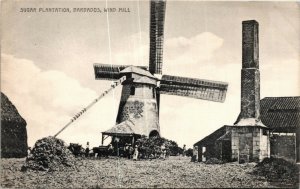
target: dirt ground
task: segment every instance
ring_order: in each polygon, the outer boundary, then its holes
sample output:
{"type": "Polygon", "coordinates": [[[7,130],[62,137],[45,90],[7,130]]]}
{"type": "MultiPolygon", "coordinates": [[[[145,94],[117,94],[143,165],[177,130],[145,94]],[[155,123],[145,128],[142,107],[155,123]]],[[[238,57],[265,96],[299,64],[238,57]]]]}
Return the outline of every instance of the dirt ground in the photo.
{"type": "Polygon", "coordinates": [[[255,165],[254,163],[246,164],[229,163],[218,165],[209,165],[202,163],[196,163],[190,162],[190,158],[185,157],[171,157],[166,160],[148,160],[134,161],[121,158],[119,159],[115,158],[95,160],[93,159],[79,159],[75,169],[66,168],[66,170],[58,172],[30,171],[20,172],[25,159],[1,159],[1,187],[4,188],[118,188],[135,188],[140,187],[161,188],[165,187],[172,188],[226,188],[239,187],[274,188],[274,186],[267,182],[265,178],[249,174],[255,165]]]}

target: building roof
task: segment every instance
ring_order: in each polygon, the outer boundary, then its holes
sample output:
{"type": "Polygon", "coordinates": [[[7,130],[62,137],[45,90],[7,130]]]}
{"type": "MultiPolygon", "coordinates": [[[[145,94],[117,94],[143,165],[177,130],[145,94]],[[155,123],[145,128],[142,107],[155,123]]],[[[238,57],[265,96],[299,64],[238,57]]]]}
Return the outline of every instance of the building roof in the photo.
{"type": "Polygon", "coordinates": [[[271,131],[278,132],[295,132],[295,130],[300,128],[300,96],[295,96],[297,97],[268,97],[264,98],[260,101],[261,103],[261,119],[264,125],[268,126],[271,130],[271,131]]]}
{"type": "Polygon", "coordinates": [[[202,139],[194,144],[194,146],[197,146],[203,144],[214,145],[217,140],[222,140],[224,136],[224,140],[227,136],[226,133],[226,127],[228,126],[222,126],[222,127],[218,129],[212,133],[202,139]]]}
{"type": "Polygon", "coordinates": [[[16,108],[13,104],[4,93],[1,92],[1,121],[18,122],[23,122],[26,126],[26,123],[24,119],[21,116],[16,108]]]}
{"type": "Polygon", "coordinates": [[[227,132],[216,140],[218,141],[231,140],[231,132],[230,131],[225,131],[227,132]]]}
{"type": "Polygon", "coordinates": [[[140,133],[136,126],[134,119],[131,119],[124,121],[114,126],[110,129],[101,133],[109,135],[113,136],[116,135],[121,135],[126,136],[124,135],[130,136],[135,135],[139,135],[140,133]]]}
{"type": "Polygon", "coordinates": [[[134,73],[145,76],[155,79],[158,79],[150,73],[150,72],[135,66],[129,66],[127,67],[121,71],[119,72],[122,73],[134,73]]]}
{"type": "MultiPolygon", "coordinates": [[[[261,120],[264,125],[268,127],[271,131],[276,132],[285,132],[287,133],[292,132],[296,132],[297,129],[300,129],[300,95],[295,97],[269,97],[263,98],[260,102],[260,106],[261,120]]],[[[195,145],[207,144],[214,145],[215,141],[220,140],[225,140],[230,137],[230,133],[226,132],[226,127],[232,127],[230,126],[223,126],[209,135],[194,144],[195,145]]]]}

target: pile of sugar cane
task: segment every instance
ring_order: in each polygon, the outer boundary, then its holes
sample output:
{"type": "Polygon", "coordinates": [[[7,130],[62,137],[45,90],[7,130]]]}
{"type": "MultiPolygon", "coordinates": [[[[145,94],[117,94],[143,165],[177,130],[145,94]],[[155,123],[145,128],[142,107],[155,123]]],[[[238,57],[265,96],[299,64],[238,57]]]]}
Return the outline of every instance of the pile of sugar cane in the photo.
{"type": "Polygon", "coordinates": [[[63,140],[59,139],[50,136],[41,139],[36,142],[31,152],[26,159],[26,161],[22,168],[23,171],[26,171],[28,169],[35,170],[48,171],[52,171],[63,170],[68,167],[70,168],[74,167],[75,163],[75,158],[74,156],[69,149],[68,150],[63,140]]]}

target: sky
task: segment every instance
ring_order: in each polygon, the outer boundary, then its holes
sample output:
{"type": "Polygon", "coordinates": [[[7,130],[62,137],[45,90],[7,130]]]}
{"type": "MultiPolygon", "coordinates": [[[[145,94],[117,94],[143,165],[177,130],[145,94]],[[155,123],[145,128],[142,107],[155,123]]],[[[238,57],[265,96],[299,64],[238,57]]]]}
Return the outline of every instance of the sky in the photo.
{"type": "MultiPolygon", "coordinates": [[[[137,65],[148,66],[149,52],[149,1],[37,1],[5,1],[1,4],[1,89],[14,104],[27,123],[28,145],[33,146],[36,140],[55,134],[78,112],[110,87],[111,81],[95,80],[93,68],[94,63],[137,65]],[[106,8],[125,8],[131,12],[89,13],[70,12],[66,13],[32,12],[20,12],[21,8],[79,8],[106,8]]],[[[219,103],[177,96],[161,95],[160,114],[160,122],[161,136],[176,141],[181,147],[184,143],[189,147],[201,139],[224,125],[231,125],[235,122],[240,111],[240,84],[242,57],[242,20],[253,20],[259,21],[259,58],[261,77],[261,98],[277,96],[300,96],[299,84],[300,58],[300,4],[296,2],[224,2],[174,1],[168,0],[166,8],[163,67],[163,74],[221,81],[229,83],[226,99],[224,103],[219,103]]],[[[58,136],[67,143],[72,142],[83,144],[89,141],[91,146],[101,145],[101,133],[115,125],[116,118],[122,87],[118,87],[87,112],[58,136]]]]}

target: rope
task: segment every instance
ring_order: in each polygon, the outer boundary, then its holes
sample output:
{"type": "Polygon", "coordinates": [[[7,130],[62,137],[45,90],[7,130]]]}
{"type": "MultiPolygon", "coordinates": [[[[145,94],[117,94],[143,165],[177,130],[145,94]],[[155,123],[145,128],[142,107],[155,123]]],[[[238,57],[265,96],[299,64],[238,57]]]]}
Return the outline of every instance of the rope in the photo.
{"type": "MultiPolygon", "coordinates": [[[[142,36],[141,24],[140,13],[140,8],[139,10],[140,4],[139,5],[140,1],[138,0],[137,3],[138,20],[139,32],[139,42],[141,53],[141,55],[140,55],[142,66],[143,64],[143,55],[142,36]]],[[[138,51],[138,57],[140,53],[138,51]]]]}
{"type": "Polygon", "coordinates": [[[64,130],[76,120],[89,109],[95,104],[102,98],[115,88],[117,86],[122,83],[122,82],[126,80],[126,76],[124,76],[122,77],[113,84],[112,84],[110,88],[104,92],[97,98],[93,101],[87,106],[74,116],[60,131],[53,136],[56,137],[64,130]]]}
{"type": "MultiPolygon", "coordinates": [[[[111,41],[110,30],[109,14],[109,12],[108,1],[106,0],[105,3],[105,7],[107,11],[106,12],[106,19],[107,27],[108,41],[109,57],[109,63],[111,66],[111,68],[113,68],[112,59],[111,41]]],[[[112,95],[114,100],[113,103],[113,107],[117,106],[116,105],[115,95],[115,91],[113,91],[113,95],[112,95]]]]}

